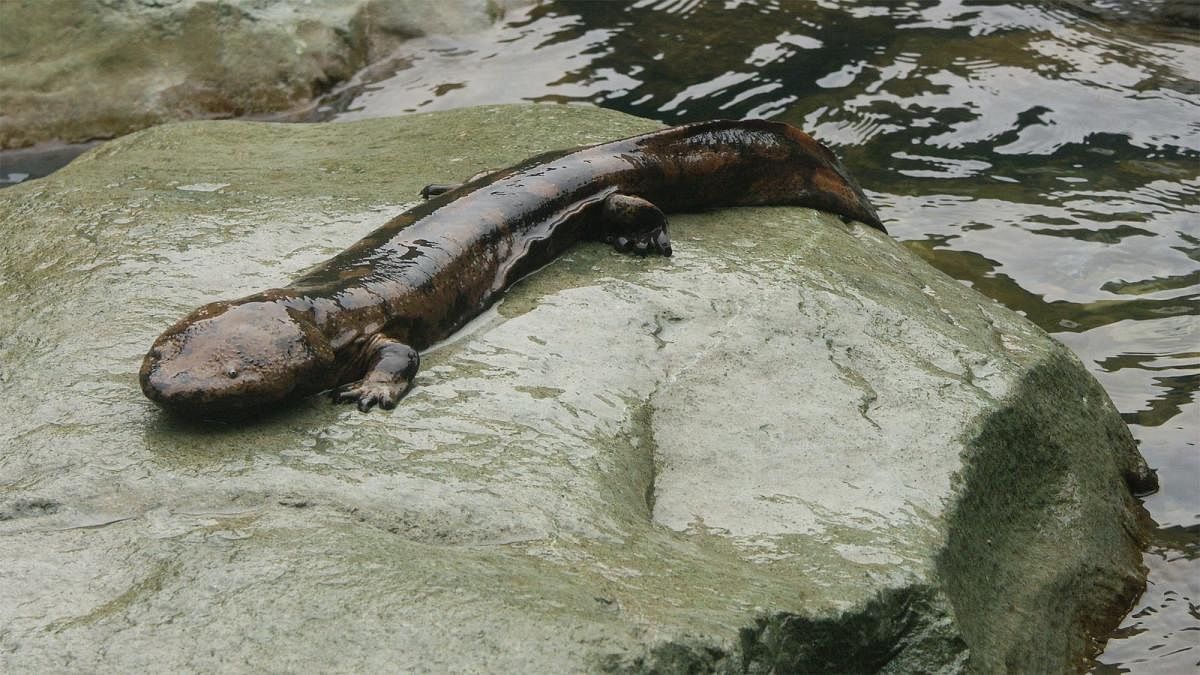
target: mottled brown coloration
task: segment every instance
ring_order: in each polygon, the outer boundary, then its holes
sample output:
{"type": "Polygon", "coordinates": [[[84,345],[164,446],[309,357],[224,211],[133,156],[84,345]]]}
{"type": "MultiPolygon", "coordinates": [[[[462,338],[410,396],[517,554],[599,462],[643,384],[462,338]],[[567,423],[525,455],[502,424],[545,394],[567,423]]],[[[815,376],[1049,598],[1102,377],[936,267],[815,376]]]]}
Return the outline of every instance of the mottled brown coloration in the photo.
{"type": "Polygon", "coordinates": [[[406,212],[284,288],[203,306],[160,335],[142,364],[141,385],[147,396],[168,410],[185,414],[222,416],[241,413],[333,388],[336,401],[355,401],[363,411],[374,405],[391,408],[409,387],[419,361],[416,351],[446,337],[496,300],[505,288],[584,238],[607,240],[620,250],[671,255],[664,212],[744,205],[798,205],[824,210],[884,229],[864,194],[829,149],[791,125],[762,121],[715,121],[673,128],[589,147],[540,155],[512,168],[481,174],[461,186],[430,186],[423,194],[446,192],[406,212]]]}

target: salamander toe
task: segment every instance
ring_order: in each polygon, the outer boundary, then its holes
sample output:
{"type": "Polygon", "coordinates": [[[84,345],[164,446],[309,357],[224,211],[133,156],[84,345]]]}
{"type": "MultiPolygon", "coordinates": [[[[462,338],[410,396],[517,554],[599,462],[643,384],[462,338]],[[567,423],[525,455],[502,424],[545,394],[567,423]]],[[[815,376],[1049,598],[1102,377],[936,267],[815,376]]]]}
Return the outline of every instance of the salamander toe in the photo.
{"type": "Polygon", "coordinates": [[[673,253],[668,230],[665,224],[663,226],[654,228],[646,232],[628,236],[619,236],[612,238],[611,243],[618,252],[631,253],[641,256],[656,254],[670,257],[673,253]]]}
{"type": "Polygon", "coordinates": [[[377,406],[381,409],[388,410],[395,408],[398,402],[406,392],[407,386],[396,383],[360,380],[340,386],[329,393],[334,404],[349,403],[355,403],[357,408],[363,412],[367,412],[372,408],[377,406]]]}

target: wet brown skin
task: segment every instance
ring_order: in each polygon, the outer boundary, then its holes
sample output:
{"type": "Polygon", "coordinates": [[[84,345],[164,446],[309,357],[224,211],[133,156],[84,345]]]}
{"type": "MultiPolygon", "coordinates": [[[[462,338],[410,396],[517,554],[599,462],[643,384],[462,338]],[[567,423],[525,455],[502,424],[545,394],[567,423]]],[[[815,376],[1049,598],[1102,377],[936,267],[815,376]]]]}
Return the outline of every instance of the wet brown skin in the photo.
{"type": "Polygon", "coordinates": [[[671,255],[663,213],[745,205],[797,205],[823,210],[885,230],[860,188],[828,149],[793,126],[765,121],[714,121],[678,127],[579,149],[549,153],[467,183],[406,212],[285,287],[200,307],[162,334],[145,357],[139,376],[144,393],[167,411],[210,417],[236,416],[340,386],[334,400],[358,401],[360,409],[395,406],[416,373],[419,351],[448,336],[493,303],[508,286],[582,239],[606,239],[622,250],[671,255]]]}

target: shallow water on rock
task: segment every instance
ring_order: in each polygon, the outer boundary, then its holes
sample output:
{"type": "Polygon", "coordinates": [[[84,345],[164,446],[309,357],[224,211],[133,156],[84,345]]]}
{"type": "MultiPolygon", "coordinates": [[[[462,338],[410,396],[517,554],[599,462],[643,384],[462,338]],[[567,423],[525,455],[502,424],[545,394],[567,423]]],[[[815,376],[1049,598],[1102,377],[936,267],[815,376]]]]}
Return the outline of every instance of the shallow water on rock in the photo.
{"type": "Polygon", "coordinates": [[[1200,350],[1196,318],[1200,295],[1200,231],[1195,214],[1200,185],[1200,10],[1179,2],[1004,2],[910,1],[904,3],[642,0],[634,3],[554,1],[514,14],[490,31],[455,38],[427,37],[412,41],[330,102],[329,114],[344,120],[498,102],[585,101],[673,124],[718,117],[766,117],[795,123],[836,148],[875,200],[890,231],[939,268],[1026,315],[1078,352],[1115,401],[1162,481],[1162,490],[1145,502],[1159,526],[1144,560],[1150,569],[1150,585],[1094,666],[1098,671],[1176,672],[1200,660],[1200,617],[1200,454],[1196,449],[1200,350]]]}

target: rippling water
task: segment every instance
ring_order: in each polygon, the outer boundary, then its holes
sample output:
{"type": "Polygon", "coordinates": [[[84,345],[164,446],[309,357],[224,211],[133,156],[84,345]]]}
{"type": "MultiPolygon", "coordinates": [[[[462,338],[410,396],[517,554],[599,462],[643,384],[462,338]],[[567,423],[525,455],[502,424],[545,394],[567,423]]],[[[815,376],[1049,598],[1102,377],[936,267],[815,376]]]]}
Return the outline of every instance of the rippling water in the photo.
{"type": "Polygon", "coordinates": [[[1195,668],[1200,658],[1200,466],[1196,393],[1200,380],[1200,229],[1196,213],[1200,182],[1200,11],[1186,2],[1135,0],[1099,2],[909,2],[644,0],[637,2],[549,2],[512,16],[489,32],[458,38],[420,38],[328,101],[337,119],[346,120],[485,103],[528,101],[586,101],[672,124],[719,117],[766,117],[795,123],[836,148],[869,191],[890,231],[937,267],[1021,312],[1077,351],[1107,389],[1162,478],[1162,491],[1145,501],[1158,526],[1145,561],[1150,570],[1150,587],[1112,638],[1095,668],[1100,671],[1179,672],[1195,668]]]}

